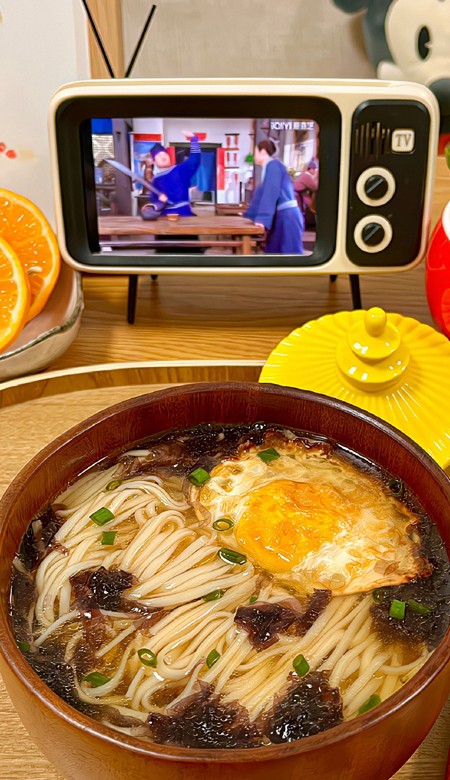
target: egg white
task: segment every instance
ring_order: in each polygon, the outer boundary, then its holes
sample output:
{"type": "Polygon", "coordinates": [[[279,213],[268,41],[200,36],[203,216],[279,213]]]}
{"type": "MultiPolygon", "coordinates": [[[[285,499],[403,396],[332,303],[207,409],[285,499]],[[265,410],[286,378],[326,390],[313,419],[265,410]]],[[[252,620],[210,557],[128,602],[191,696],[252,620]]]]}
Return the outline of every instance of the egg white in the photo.
{"type": "MultiPolygon", "coordinates": [[[[307,447],[300,438],[292,441],[279,432],[268,433],[264,446],[252,446],[215,466],[208,483],[198,492],[198,503],[209,512],[211,523],[223,517],[229,517],[233,523],[232,529],[220,535],[224,544],[247,555],[251,561],[275,575],[279,581],[300,591],[309,592],[315,589],[326,589],[337,595],[351,594],[403,583],[414,577],[427,574],[427,564],[418,553],[419,537],[415,528],[417,517],[388,491],[377,478],[359,468],[325,446],[307,447]],[[258,539],[244,543],[246,527],[242,525],[254,505],[256,491],[272,483],[284,484],[280,480],[329,487],[332,494],[342,498],[342,511],[330,517],[330,526],[339,525],[330,538],[324,538],[319,548],[302,553],[287,571],[278,571],[279,551],[266,546],[264,555],[258,556],[258,539]],[[273,446],[281,456],[267,464],[258,456],[258,452],[273,446]],[[267,565],[267,550],[274,566],[267,565]],[[257,557],[264,558],[265,565],[261,564],[257,557]]],[[[270,514],[263,519],[270,538],[272,519],[270,514]]]]}

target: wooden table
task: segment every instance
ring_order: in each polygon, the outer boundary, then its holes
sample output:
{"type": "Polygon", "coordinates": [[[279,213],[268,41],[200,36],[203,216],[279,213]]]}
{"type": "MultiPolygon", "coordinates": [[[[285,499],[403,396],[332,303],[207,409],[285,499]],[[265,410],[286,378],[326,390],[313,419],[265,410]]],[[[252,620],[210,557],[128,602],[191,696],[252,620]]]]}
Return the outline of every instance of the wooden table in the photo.
{"type": "MultiPolygon", "coordinates": [[[[0,494],[14,476],[36,451],[79,420],[111,404],[168,383],[214,380],[257,380],[263,362],[280,340],[294,328],[313,318],[351,307],[347,278],[340,278],[332,286],[326,277],[195,278],[183,277],[161,277],[156,283],[146,278],[141,286],[136,325],[126,324],[127,277],[86,274],[84,278],[85,310],[79,335],[69,350],[42,375],[8,382],[0,386],[0,412],[1,446],[0,494]]],[[[30,741],[3,688],[0,684],[0,780],[62,780],[60,776],[30,741]]],[[[412,271],[386,276],[362,277],[363,306],[379,305],[432,324],[424,289],[424,265],[412,271]]],[[[448,703],[433,730],[414,756],[395,776],[395,780],[444,780],[446,755],[449,746],[450,708],[448,703]]],[[[450,173],[441,157],[438,163],[432,221],[433,225],[450,195],[450,173]]],[[[140,227],[149,225],[138,218],[140,227]]]]}
{"type": "MultiPolygon", "coordinates": [[[[56,372],[34,380],[25,380],[17,387],[22,395],[4,394],[4,408],[0,409],[1,450],[3,455],[0,473],[0,496],[15,475],[38,450],[72,425],[107,406],[133,396],[156,390],[171,383],[210,379],[255,379],[259,370],[257,363],[246,366],[242,360],[228,365],[222,361],[210,361],[197,367],[192,360],[190,365],[160,363],[155,366],[148,364],[143,368],[123,366],[74,371],[71,376],[71,386],[64,378],[64,372],[56,372]],[[97,386],[103,382],[108,382],[109,386],[97,386]]],[[[22,726],[5,690],[0,680],[0,780],[64,780],[33,744],[22,726]]],[[[427,738],[414,755],[392,780],[444,780],[450,732],[450,701],[427,738]]]]}
{"type": "MultiPolygon", "coordinates": [[[[160,217],[155,221],[144,220],[140,217],[120,216],[99,217],[99,236],[140,236],[144,235],[165,236],[220,236],[236,238],[240,241],[241,254],[252,254],[252,238],[261,235],[261,228],[257,227],[252,221],[242,217],[234,216],[219,216],[212,214],[189,217],[180,217],[178,221],[171,221],[164,217],[160,217]]],[[[151,248],[151,241],[148,246],[151,248]]]]}
{"type": "MultiPolygon", "coordinates": [[[[128,280],[127,276],[85,274],[83,280],[85,307],[79,335],[68,351],[52,364],[49,370],[70,368],[102,363],[122,363],[129,361],[212,359],[266,360],[270,352],[290,331],[308,321],[323,315],[351,308],[348,280],[344,274],[332,285],[327,276],[261,277],[160,276],[154,283],[147,275],[140,280],[135,325],[126,322],[128,280]]],[[[424,264],[402,274],[360,276],[363,307],[378,306],[432,324],[425,293],[424,264]]],[[[450,196],[450,172],[442,156],[438,161],[431,222],[433,226],[450,196]]]]}

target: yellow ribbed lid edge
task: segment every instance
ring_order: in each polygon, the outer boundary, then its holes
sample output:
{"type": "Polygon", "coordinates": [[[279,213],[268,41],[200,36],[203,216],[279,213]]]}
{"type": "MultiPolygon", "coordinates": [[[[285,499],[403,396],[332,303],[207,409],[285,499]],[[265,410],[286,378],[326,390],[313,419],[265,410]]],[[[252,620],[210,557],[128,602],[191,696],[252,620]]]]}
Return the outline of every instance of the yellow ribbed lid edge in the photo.
{"type": "Polygon", "coordinates": [[[274,349],[261,373],[260,381],[301,388],[339,398],[374,414],[390,423],[409,436],[427,451],[443,468],[450,469],[450,407],[446,398],[450,384],[450,344],[445,337],[417,320],[394,313],[386,313],[376,306],[368,311],[361,310],[327,315],[307,323],[290,334],[274,349]]]}

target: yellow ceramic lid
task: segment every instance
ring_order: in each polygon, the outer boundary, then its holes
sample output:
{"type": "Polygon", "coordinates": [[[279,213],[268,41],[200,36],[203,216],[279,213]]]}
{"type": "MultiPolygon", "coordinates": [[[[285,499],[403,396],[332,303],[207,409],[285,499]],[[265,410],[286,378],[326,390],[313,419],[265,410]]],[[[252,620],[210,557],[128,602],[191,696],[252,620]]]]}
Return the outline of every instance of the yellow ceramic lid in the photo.
{"type": "Polygon", "coordinates": [[[340,312],[311,321],[294,331],[274,349],[262,371],[260,381],[302,388],[336,397],[370,412],[392,424],[416,441],[444,468],[450,468],[450,405],[447,398],[450,385],[450,342],[432,328],[408,317],[393,313],[387,314],[377,307],[366,311],[340,312]]]}

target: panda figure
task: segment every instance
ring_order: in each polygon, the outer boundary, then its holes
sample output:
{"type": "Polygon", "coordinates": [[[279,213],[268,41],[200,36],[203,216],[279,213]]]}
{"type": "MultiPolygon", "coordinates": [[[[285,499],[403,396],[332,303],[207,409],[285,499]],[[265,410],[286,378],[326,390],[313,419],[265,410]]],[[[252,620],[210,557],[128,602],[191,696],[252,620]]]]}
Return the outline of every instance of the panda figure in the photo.
{"type": "Polygon", "coordinates": [[[450,134],[450,0],[334,0],[335,5],[345,12],[350,13],[366,10],[363,21],[365,42],[368,55],[376,70],[378,78],[385,80],[398,80],[418,82],[428,87],[435,95],[439,103],[441,116],[441,134],[450,134]]]}

